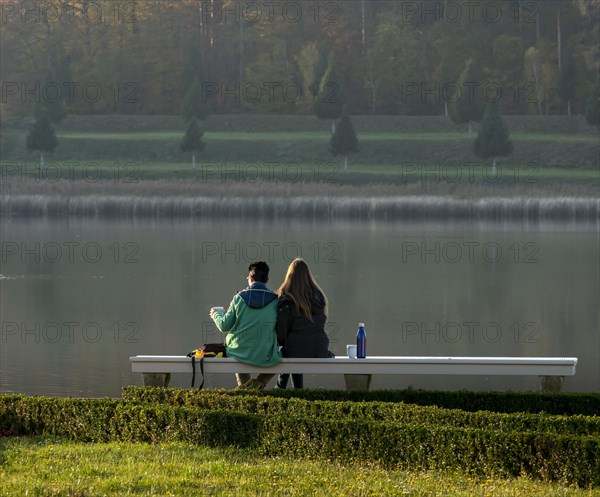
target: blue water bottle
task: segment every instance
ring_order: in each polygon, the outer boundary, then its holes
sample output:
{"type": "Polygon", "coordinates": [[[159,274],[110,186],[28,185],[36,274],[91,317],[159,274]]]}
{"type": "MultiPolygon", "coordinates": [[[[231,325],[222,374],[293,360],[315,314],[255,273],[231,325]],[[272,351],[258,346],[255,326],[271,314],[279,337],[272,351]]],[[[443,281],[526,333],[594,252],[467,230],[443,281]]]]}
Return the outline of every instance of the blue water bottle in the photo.
{"type": "Polygon", "coordinates": [[[366,334],[365,330],[364,323],[359,323],[359,326],[357,336],[357,358],[366,358],[366,334]]]}

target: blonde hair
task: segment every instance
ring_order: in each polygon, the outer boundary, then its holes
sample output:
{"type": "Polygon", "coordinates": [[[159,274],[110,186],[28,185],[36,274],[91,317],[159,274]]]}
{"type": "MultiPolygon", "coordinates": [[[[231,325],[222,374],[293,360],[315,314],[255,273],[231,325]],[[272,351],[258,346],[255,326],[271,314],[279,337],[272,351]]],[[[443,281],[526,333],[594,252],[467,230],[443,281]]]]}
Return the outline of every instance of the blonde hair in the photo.
{"type": "Polygon", "coordinates": [[[277,292],[279,299],[285,296],[291,299],[299,311],[312,321],[311,302],[311,296],[315,293],[320,292],[324,299],[326,311],[327,311],[327,300],[325,294],[316,282],[304,260],[300,258],[296,258],[289,265],[284,281],[278,289],[277,292]]]}

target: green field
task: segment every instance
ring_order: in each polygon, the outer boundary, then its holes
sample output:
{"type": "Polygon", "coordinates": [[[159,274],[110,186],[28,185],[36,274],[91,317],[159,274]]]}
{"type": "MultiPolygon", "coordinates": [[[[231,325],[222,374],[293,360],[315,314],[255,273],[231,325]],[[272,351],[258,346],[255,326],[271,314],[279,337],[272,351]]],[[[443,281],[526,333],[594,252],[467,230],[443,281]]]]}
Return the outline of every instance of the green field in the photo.
{"type": "MultiPolygon", "coordinates": [[[[344,157],[333,157],[328,148],[330,133],[328,123],[309,116],[230,115],[212,116],[203,124],[205,149],[196,155],[197,169],[192,171],[190,154],[181,153],[180,146],[184,125],[178,116],[69,116],[57,133],[59,144],[54,154],[46,154],[47,172],[36,173],[39,154],[27,152],[24,142],[31,124],[27,119],[16,120],[3,127],[2,178],[14,193],[55,189],[62,180],[103,183],[104,193],[118,188],[115,183],[149,180],[173,181],[188,180],[200,191],[208,184],[217,183],[222,194],[225,187],[238,191],[243,184],[251,185],[250,195],[258,183],[263,183],[265,194],[274,195],[278,189],[268,185],[284,184],[295,188],[304,183],[326,185],[329,189],[316,191],[315,195],[338,195],[342,186],[376,186],[382,195],[450,195],[462,197],[522,195],[531,196],[597,196],[600,185],[599,140],[595,128],[586,125],[582,117],[552,116],[542,119],[537,116],[508,116],[506,120],[516,149],[511,157],[497,159],[497,176],[492,176],[491,161],[478,159],[473,152],[473,139],[469,140],[466,125],[457,126],[444,117],[358,116],[354,117],[360,150],[349,157],[348,172],[343,169],[344,157]]],[[[169,184],[163,190],[175,192],[169,184]]],[[[138,184],[136,190],[142,192],[142,186],[138,184]]]]}
{"type": "Polygon", "coordinates": [[[302,459],[258,457],[247,450],[231,448],[208,448],[175,443],[157,445],[126,443],[83,444],[43,438],[2,438],[0,442],[0,497],[17,495],[81,497],[133,495],[138,496],[173,495],[202,496],[244,496],[368,497],[399,496],[518,497],[590,497],[600,495],[600,490],[583,490],[560,484],[545,483],[522,477],[511,479],[476,477],[450,472],[389,470],[373,465],[359,463],[342,465],[337,463],[302,459]]]}
{"type": "Polygon", "coordinates": [[[132,159],[100,160],[85,160],[79,161],[46,159],[46,170],[41,173],[35,161],[17,162],[7,161],[1,164],[2,178],[7,180],[30,176],[44,178],[51,181],[56,178],[94,179],[99,175],[100,179],[109,180],[120,179],[125,182],[129,180],[189,178],[202,182],[215,181],[220,183],[243,182],[286,182],[290,183],[309,182],[343,184],[390,182],[401,185],[422,183],[431,185],[442,184],[453,185],[494,184],[507,186],[521,184],[531,186],[547,184],[552,182],[597,185],[600,179],[600,171],[591,169],[573,169],[554,167],[540,167],[536,164],[519,164],[498,162],[495,177],[489,164],[473,163],[416,163],[382,164],[350,163],[348,171],[344,171],[343,166],[337,159],[324,162],[295,162],[279,161],[275,162],[245,161],[206,161],[199,157],[194,171],[191,162],[136,161],[132,159]]]}
{"type": "MultiPolygon", "coordinates": [[[[316,140],[325,142],[330,139],[330,135],[326,132],[307,131],[301,132],[213,132],[207,131],[204,135],[205,140],[240,141],[266,141],[270,142],[316,140]]],[[[454,141],[461,140],[469,143],[468,132],[462,132],[364,132],[360,134],[360,141],[454,141]]],[[[143,140],[181,140],[182,133],[175,131],[151,132],[122,132],[118,133],[102,132],[73,132],[65,131],[57,134],[58,138],[73,139],[102,140],[128,140],[132,141],[143,140]]],[[[512,139],[516,141],[556,142],[569,143],[598,143],[598,138],[592,135],[559,133],[526,133],[521,132],[510,135],[512,139]]]]}

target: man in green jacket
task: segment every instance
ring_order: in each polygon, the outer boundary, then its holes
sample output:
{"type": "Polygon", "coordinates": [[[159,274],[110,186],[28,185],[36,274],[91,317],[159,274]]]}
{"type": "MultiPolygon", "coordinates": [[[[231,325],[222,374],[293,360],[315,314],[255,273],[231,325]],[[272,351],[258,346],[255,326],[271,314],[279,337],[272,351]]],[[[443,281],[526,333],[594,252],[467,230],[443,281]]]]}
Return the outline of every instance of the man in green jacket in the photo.
{"type": "MultiPolygon", "coordinates": [[[[227,333],[225,341],[228,357],[232,357],[241,362],[256,366],[267,367],[274,365],[281,361],[282,356],[279,350],[275,328],[277,317],[277,294],[269,289],[266,285],[268,281],[269,268],[264,260],[250,264],[248,271],[248,287],[234,296],[226,312],[221,308],[211,308],[210,315],[220,332],[227,333]]],[[[255,380],[247,373],[236,373],[237,385],[247,387],[264,388],[274,374],[259,374],[255,380]]]]}

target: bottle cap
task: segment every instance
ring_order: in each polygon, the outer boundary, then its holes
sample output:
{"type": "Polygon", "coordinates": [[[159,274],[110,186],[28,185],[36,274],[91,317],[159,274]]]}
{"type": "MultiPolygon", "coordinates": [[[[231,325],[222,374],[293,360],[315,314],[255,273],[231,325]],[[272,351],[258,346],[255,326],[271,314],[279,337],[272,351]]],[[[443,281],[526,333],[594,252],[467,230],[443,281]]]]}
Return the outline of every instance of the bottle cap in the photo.
{"type": "Polygon", "coordinates": [[[358,327],[364,327],[365,326],[364,323],[360,322],[358,325],[360,326],[358,327]]]}

